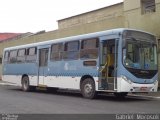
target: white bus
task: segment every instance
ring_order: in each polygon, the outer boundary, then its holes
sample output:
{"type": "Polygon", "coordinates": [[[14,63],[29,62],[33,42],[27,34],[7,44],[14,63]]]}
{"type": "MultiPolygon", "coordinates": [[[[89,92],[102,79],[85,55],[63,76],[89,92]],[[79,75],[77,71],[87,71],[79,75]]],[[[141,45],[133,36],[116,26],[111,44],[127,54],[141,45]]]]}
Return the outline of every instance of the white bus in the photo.
{"type": "Polygon", "coordinates": [[[137,30],[122,28],[114,29],[87,34],[64,38],[63,38],[36,43],[12,47],[6,48],[4,49],[3,62],[3,80],[17,85],[22,87],[23,91],[29,91],[39,86],[42,87],[60,89],[70,89],[79,90],[85,98],[94,98],[98,92],[109,92],[113,93],[117,96],[124,96],[128,93],[143,92],[156,92],[158,87],[158,76],[157,53],[157,44],[155,36],[147,32],[137,30]]]}

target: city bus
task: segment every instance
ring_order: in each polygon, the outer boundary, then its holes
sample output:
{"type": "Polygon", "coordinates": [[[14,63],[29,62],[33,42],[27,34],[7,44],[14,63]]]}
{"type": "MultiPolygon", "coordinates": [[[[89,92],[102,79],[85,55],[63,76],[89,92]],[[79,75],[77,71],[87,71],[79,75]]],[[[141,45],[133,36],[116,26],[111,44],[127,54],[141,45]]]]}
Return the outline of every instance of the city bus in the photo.
{"type": "Polygon", "coordinates": [[[29,91],[33,90],[38,87],[44,87],[48,89],[53,89],[76,90],[80,92],[84,98],[90,99],[95,98],[98,93],[112,93],[117,96],[125,96],[129,93],[142,93],[156,92],[158,87],[157,44],[156,38],[153,34],[139,30],[123,28],[114,29],[81,35],[63,38],[41,42],[6,48],[4,49],[3,60],[3,73],[2,77],[3,81],[9,82],[17,85],[22,87],[22,91],[29,91]]]}

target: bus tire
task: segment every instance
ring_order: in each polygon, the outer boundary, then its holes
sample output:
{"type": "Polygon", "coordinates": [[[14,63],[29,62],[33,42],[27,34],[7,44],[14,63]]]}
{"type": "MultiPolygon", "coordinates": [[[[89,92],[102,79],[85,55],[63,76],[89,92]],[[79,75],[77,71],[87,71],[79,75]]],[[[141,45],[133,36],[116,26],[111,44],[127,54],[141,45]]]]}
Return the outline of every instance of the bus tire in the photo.
{"type": "Polygon", "coordinates": [[[91,78],[87,78],[82,82],[81,87],[81,92],[84,98],[91,99],[95,98],[97,94],[96,90],[95,89],[95,84],[93,79],[91,78]]]}
{"type": "Polygon", "coordinates": [[[31,90],[31,86],[30,85],[28,76],[24,76],[22,79],[22,90],[26,92],[30,91],[31,90]]]}

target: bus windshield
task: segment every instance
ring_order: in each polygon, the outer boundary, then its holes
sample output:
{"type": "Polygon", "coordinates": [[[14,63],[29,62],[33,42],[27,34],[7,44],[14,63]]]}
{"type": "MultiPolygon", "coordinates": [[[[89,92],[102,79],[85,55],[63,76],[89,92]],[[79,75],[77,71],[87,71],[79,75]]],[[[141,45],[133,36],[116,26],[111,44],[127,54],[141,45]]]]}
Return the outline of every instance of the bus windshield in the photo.
{"type": "Polygon", "coordinates": [[[131,38],[126,40],[126,48],[124,54],[125,58],[124,56],[124,65],[128,68],[138,69],[145,70],[157,70],[157,51],[156,53],[157,49],[156,44],[154,44],[150,42],[141,41],[134,38],[131,38]]]}

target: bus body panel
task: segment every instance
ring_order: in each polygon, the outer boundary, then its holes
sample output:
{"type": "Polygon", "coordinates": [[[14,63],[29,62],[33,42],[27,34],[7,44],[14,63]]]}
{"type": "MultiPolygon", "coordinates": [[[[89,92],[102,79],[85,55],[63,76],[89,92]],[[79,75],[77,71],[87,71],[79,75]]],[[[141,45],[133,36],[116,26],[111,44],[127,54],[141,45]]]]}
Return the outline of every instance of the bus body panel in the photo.
{"type": "MultiPolygon", "coordinates": [[[[80,86],[81,80],[83,76],[89,76],[93,79],[95,83],[95,87],[96,91],[109,91],[106,89],[101,89],[102,86],[101,83],[102,80],[100,72],[101,70],[101,48],[99,48],[98,54],[99,54],[97,59],[80,59],[80,58],[73,60],[69,60],[63,59],[59,61],[55,61],[51,60],[51,45],[59,43],[63,43],[73,41],[78,41],[82,42],[82,40],[93,38],[97,38],[99,39],[99,43],[106,42],[107,44],[107,40],[115,40],[115,43],[119,45],[118,46],[115,50],[117,50],[117,66],[116,79],[114,79],[114,87],[113,92],[153,92],[157,91],[158,81],[157,83],[158,77],[157,73],[153,78],[149,79],[146,79],[138,78],[131,74],[124,66],[122,62],[123,57],[122,54],[123,54],[122,47],[123,49],[122,43],[123,39],[122,38],[122,34],[124,30],[129,30],[127,29],[116,29],[114,30],[110,30],[94,33],[65,38],[37,43],[32,44],[13,47],[8,48],[4,49],[4,53],[7,51],[18,50],[24,48],[28,49],[29,48],[36,47],[37,51],[36,55],[37,59],[36,60],[32,62],[16,63],[13,64],[4,62],[4,54],[3,56],[3,73],[2,80],[8,82],[18,84],[16,85],[21,86],[22,78],[25,75],[29,77],[29,81],[31,86],[41,86],[61,88],[68,89],[75,89],[80,90],[80,86]],[[40,65],[40,53],[46,51],[47,58],[46,60],[46,64],[44,65],[40,65]],[[94,61],[95,65],[86,65],[89,63],[93,63],[94,61]]],[[[139,31],[142,32],[144,31],[139,31]]],[[[42,56],[43,58],[43,53],[42,56]]]]}

